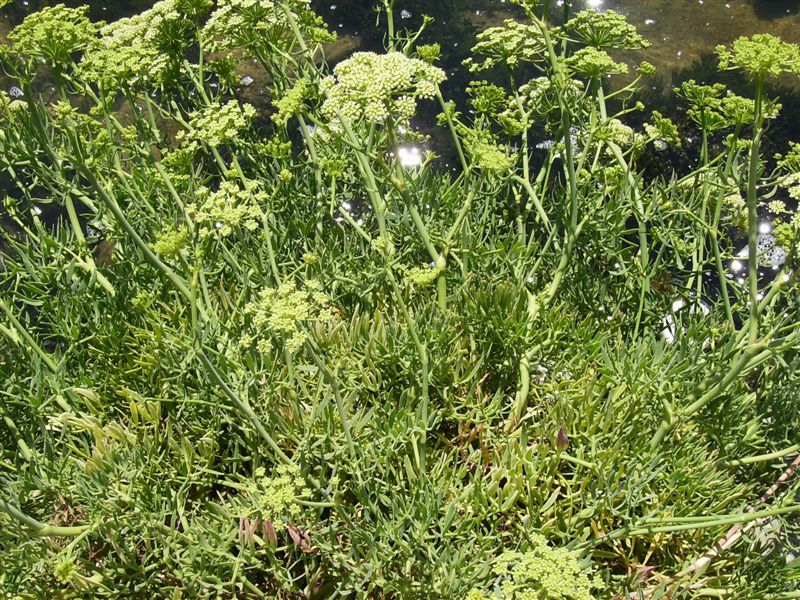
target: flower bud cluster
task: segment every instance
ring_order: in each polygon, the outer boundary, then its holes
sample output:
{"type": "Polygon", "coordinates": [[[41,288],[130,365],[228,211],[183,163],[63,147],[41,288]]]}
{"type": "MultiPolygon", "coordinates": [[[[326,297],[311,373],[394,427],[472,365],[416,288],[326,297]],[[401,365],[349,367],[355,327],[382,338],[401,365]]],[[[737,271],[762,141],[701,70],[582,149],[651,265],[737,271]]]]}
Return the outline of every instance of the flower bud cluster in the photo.
{"type": "Polygon", "coordinates": [[[181,132],[176,136],[178,140],[184,139],[205,143],[212,147],[216,147],[228,143],[237,137],[241,132],[249,127],[256,115],[256,109],[251,105],[245,103],[242,107],[236,100],[232,100],[223,105],[213,105],[190,114],[190,124],[191,128],[188,132],[181,132]]]}
{"type": "Polygon", "coordinates": [[[732,190],[723,197],[723,208],[730,216],[732,224],[741,229],[747,229],[748,215],[747,203],[738,188],[732,190]]]}
{"type": "Polygon", "coordinates": [[[339,115],[351,121],[366,120],[379,123],[384,122],[391,117],[398,121],[409,120],[415,114],[418,98],[429,99],[435,97],[438,87],[445,79],[444,71],[421,60],[408,57],[398,51],[385,54],[378,54],[371,52],[357,52],[350,58],[340,63],[335,67],[333,75],[325,78],[321,83],[321,91],[327,95],[322,107],[323,114],[332,119],[339,115]]]}
{"type": "Polygon", "coordinates": [[[127,85],[153,87],[164,83],[170,71],[182,57],[172,52],[172,36],[185,25],[184,16],[176,8],[178,0],[161,0],[142,13],[110,23],[100,29],[101,37],[88,48],[78,71],[87,81],[102,82],[108,90],[127,85]]]}
{"type": "Polygon", "coordinates": [[[653,111],[651,118],[651,123],[645,123],[644,128],[646,135],[650,138],[656,141],[660,141],[676,147],[680,147],[682,142],[677,126],[668,118],[663,116],[659,111],[653,111]]]}
{"type": "Polygon", "coordinates": [[[255,470],[254,479],[248,491],[248,513],[252,516],[262,519],[271,523],[277,532],[297,522],[302,516],[303,508],[297,501],[311,494],[296,465],[280,465],[272,476],[268,477],[264,468],[260,467],[255,470]]]}
{"type": "Polygon", "coordinates": [[[243,227],[249,231],[253,231],[261,225],[262,213],[260,206],[266,202],[268,198],[266,192],[260,190],[256,182],[248,182],[244,187],[237,181],[223,181],[216,192],[204,187],[199,188],[195,193],[196,203],[190,206],[189,210],[194,213],[196,221],[201,225],[200,233],[201,237],[210,237],[215,231],[222,237],[230,236],[237,228],[243,227]]]}
{"type": "Polygon", "coordinates": [[[636,140],[636,135],[633,129],[618,119],[612,118],[602,123],[596,133],[596,139],[606,141],[612,143],[624,148],[633,145],[636,140]]]}
{"type": "Polygon", "coordinates": [[[576,75],[588,77],[594,79],[609,75],[619,74],[623,74],[627,73],[629,69],[626,64],[617,62],[605,51],[590,46],[577,50],[574,54],[568,58],[566,62],[572,73],[576,75]]]}
{"type": "Polygon", "coordinates": [[[477,166],[487,171],[504,172],[509,170],[513,166],[518,156],[514,153],[508,153],[505,148],[495,143],[487,133],[470,130],[464,140],[466,149],[474,162],[477,166]]]}
{"type": "MultiPolygon", "coordinates": [[[[263,44],[266,39],[288,48],[294,44],[294,36],[286,13],[280,3],[270,0],[218,0],[218,7],[211,15],[203,28],[202,35],[206,48],[211,51],[216,52],[244,48],[253,49],[263,44]]],[[[328,31],[324,23],[311,9],[309,0],[288,0],[285,4],[297,26],[305,37],[319,43],[333,41],[336,36],[328,31]]]]}
{"type": "Polygon", "coordinates": [[[159,233],[152,249],[159,255],[168,258],[176,257],[187,244],[189,231],[185,226],[178,229],[172,229],[159,233]]]}
{"type": "Polygon", "coordinates": [[[255,331],[254,335],[244,341],[246,345],[255,340],[258,350],[265,353],[271,349],[273,336],[283,338],[290,353],[297,352],[308,339],[302,325],[310,322],[329,319],[330,315],[328,308],[329,299],[322,291],[318,282],[311,280],[306,282],[304,287],[299,289],[293,281],[286,282],[277,288],[266,288],[260,292],[258,300],[250,303],[245,308],[245,313],[252,316],[252,324],[255,331]]]}
{"type": "Polygon", "coordinates": [[[645,48],[650,45],[627,20],[625,16],[613,10],[608,10],[601,12],[594,10],[586,10],[580,12],[566,23],[563,29],[571,40],[594,48],[637,49],[645,48]]]}
{"type": "Polygon", "coordinates": [[[279,99],[273,103],[277,111],[271,117],[274,122],[280,125],[286,125],[290,118],[296,114],[300,113],[303,103],[309,95],[311,88],[309,81],[306,79],[300,79],[279,99]]]}
{"type": "Polygon", "coordinates": [[[420,59],[430,64],[432,64],[441,58],[441,45],[437,43],[427,45],[421,45],[417,47],[417,54],[420,59]]]}
{"type": "Polygon", "coordinates": [[[585,91],[585,85],[577,79],[569,79],[562,85],[557,84],[548,77],[541,76],[530,80],[521,86],[518,91],[525,111],[544,116],[560,112],[560,99],[562,98],[575,106],[579,106],[584,101],[585,91]]]}
{"type": "Polygon", "coordinates": [[[533,600],[550,599],[575,600],[593,600],[592,590],[595,586],[591,580],[588,573],[582,569],[576,554],[564,548],[554,548],[548,545],[544,537],[533,533],[530,538],[532,548],[526,552],[505,552],[496,560],[493,572],[499,579],[495,594],[487,595],[475,588],[466,596],[467,600],[483,600],[496,597],[500,600],[533,600]]]}
{"type": "Polygon", "coordinates": [[[470,98],[470,103],[477,113],[491,115],[495,115],[507,107],[508,100],[508,96],[505,90],[501,87],[490,83],[486,81],[472,81],[466,89],[467,94],[470,98]]]}
{"type": "Polygon", "coordinates": [[[743,71],[755,80],[778,77],[785,73],[800,74],[800,46],[783,41],[769,33],[756,34],[751,37],[741,37],[734,41],[730,48],[722,45],[716,47],[716,51],[720,60],[720,68],[726,70],[738,69],[743,71]]]}
{"type": "Polygon", "coordinates": [[[478,34],[476,44],[473,48],[473,54],[485,56],[484,61],[476,62],[470,57],[463,62],[471,72],[478,72],[490,69],[497,65],[506,65],[513,68],[523,62],[538,62],[543,60],[546,46],[541,34],[537,27],[509,19],[504,21],[503,26],[493,27],[478,34]]]}
{"type": "Polygon", "coordinates": [[[417,288],[424,288],[430,286],[438,277],[442,273],[444,269],[435,265],[431,267],[428,266],[422,267],[415,266],[406,270],[405,277],[406,282],[411,286],[417,288]]]}
{"type": "Polygon", "coordinates": [[[94,41],[98,31],[104,23],[92,23],[86,15],[89,7],[68,8],[61,4],[50,7],[46,7],[27,16],[22,23],[12,30],[8,37],[12,43],[14,52],[18,55],[29,59],[42,60],[52,67],[59,67],[72,61],[73,54],[81,52],[94,41]]]}
{"type": "Polygon", "coordinates": [[[786,179],[783,180],[782,186],[786,188],[790,197],[795,200],[800,202],[800,172],[789,175],[786,179]]]}

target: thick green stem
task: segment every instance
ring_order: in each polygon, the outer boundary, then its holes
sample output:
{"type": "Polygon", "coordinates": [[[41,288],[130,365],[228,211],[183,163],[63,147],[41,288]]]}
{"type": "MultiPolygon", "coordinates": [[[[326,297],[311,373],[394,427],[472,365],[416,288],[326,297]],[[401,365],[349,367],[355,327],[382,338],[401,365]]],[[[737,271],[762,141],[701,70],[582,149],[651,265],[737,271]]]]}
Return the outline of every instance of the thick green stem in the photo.
{"type": "Polygon", "coordinates": [[[759,78],[756,83],[754,133],[750,153],[748,172],[747,206],[748,210],[748,268],[750,316],[748,329],[751,343],[755,343],[758,338],[759,324],[758,290],[758,259],[757,244],[758,226],[757,203],[757,184],[759,172],[760,154],[760,144],[763,127],[763,106],[764,86],[763,79],[759,78]]]}
{"type": "Polygon", "coordinates": [[[58,365],[49,353],[44,350],[41,346],[31,335],[14,314],[3,298],[0,298],[0,307],[6,314],[14,329],[24,340],[30,350],[40,357],[47,367],[53,372],[57,371],[58,365]]]}
{"type": "Polygon", "coordinates": [[[725,391],[737,378],[751,367],[754,363],[758,363],[763,358],[772,354],[766,344],[753,344],[741,352],[737,360],[719,382],[712,386],[709,390],[693,403],[681,411],[680,414],[663,422],[650,442],[651,449],[657,448],[680,419],[688,418],[692,416],[725,391]]]}
{"type": "Polygon", "coordinates": [[[311,354],[312,358],[333,392],[338,411],[343,428],[350,453],[354,459],[358,456],[355,447],[352,435],[352,430],[349,416],[347,413],[342,396],[340,391],[338,379],[318,355],[315,348],[311,342],[307,340],[306,345],[306,350],[311,354]]]}
{"type": "Polygon", "coordinates": [[[20,509],[4,500],[0,498],[0,511],[4,512],[31,530],[32,535],[36,537],[75,537],[87,531],[90,526],[75,526],[67,527],[48,525],[37,520],[21,511],[20,509]]]}
{"type": "Polygon", "coordinates": [[[202,349],[198,349],[198,355],[202,363],[212,378],[222,390],[225,395],[234,405],[250,422],[260,437],[270,446],[280,462],[287,465],[293,464],[291,459],[286,455],[270,434],[266,430],[258,417],[248,403],[239,397],[230,387],[210,360],[202,349]]]}
{"type": "Polygon", "coordinates": [[[760,520],[793,513],[800,512],[800,505],[791,505],[761,511],[715,517],[710,517],[704,520],[699,520],[688,523],[682,523],[671,525],[649,526],[642,526],[620,529],[590,542],[584,543],[584,546],[595,546],[601,543],[643,535],[662,533],[673,533],[708,528],[714,528],[760,520]]]}
{"type": "MultiPolygon", "coordinates": [[[[709,235],[711,239],[718,279],[727,321],[731,328],[735,326],[728,289],[727,276],[723,266],[719,244],[719,237],[718,230],[725,193],[725,189],[721,188],[717,193],[716,201],[713,220],[709,229],[709,235]]],[[[727,185],[733,166],[734,158],[736,154],[736,144],[740,136],[741,129],[741,125],[737,125],[728,150],[723,176],[724,183],[727,185]]]]}
{"type": "Polygon", "coordinates": [[[784,449],[769,453],[737,459],[725,463],[725,466],[730,467],[735,467],[769,461],[776,460],[800,451],[800,444],[796,444],[784,449]]]}
{"type": "Polygon", "coordinates": [[[458,157],[462,167],[462,171],[465,175],[470,170],[466,159],[458,132],[449,110],[438,87],[437,88],[437,98],[444,115],[455,146],[458,157]]]}
{"type": "Polygon", "coordinates": [[[528,196],[530,201],[536,209],[536,212],[548,234],[550,233],[552,226],[548,217],[539,198],[528,179],[514,174],[513,180],[523,186],[528,196]]]}

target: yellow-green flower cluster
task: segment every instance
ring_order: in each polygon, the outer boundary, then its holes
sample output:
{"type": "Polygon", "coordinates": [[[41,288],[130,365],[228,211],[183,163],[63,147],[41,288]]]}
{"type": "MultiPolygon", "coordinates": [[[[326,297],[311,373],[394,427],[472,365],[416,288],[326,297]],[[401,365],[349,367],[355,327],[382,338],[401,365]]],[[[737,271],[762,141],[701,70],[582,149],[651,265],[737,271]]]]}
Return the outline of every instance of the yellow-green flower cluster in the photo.
{"type": "Polygon", "coordinates": [[[73,55],[84,50],[94,39],[103,23],[92,23],[86,15],[89,7],[67,8],[62,3],[33,13],[26,17],[21,24],[12,30],[8,37],[13,44],[13,50],[17,55],[30,59],[43,61],[52,67],[60,67],[72,61],[73,55]]]}
{"type": "Polygon", "coordinates": [[[188,239],[188,230],[185,226],[178,229],[170,229],[159,233],[153,248],[156,253],[164,257],[171,258],[179,255],[181,251],[185,246],[188,239]]]}
{"type": "Polygon", "coordinates": [[[790,197],[796,201],[800,201],[800,172],[799,172],[788,175],[782,182],[782,187],[786,188],[790,197]]]}
{"type": "Polygon", "coordinates": [[[598,129],[596,133],[597,139],[613,143],[619,146],[624,147],[632,145],[635,139],[635,131],[617,118],[606,120],[598,129]]]}
{"type": "Polygon", "coordinates": [[[627,20],[625,16],[613,10],[608,10],[601,12],[594,10],[586,10],[580,12],[564,25],[564,30],[572,41],[585,44],[598,49],[606,48],[627,49],[636,49],[645,48],[650,45],[627,20]]]}
{"type": "Polygon", "coordinates": [[[558,95],[554,85],[549,77],[537,77],[527,82],[520,87],[518,91],[519,95],[522,99],[525,110],[541,114],[545,114],[558,107],[558,95]]]}
{"type": "Polygon", "coordinates": [[[774,214],[784,214],[788,212],[785,202],[781,200],[772,200],[766,205],[769,211],[774,214]]]}
{"type": "MultiPolygon", "coordinates": [[[[780,181],[780,186],[787,190],[790,197],[796,201],[800,202],[800,143],[791,142],[787,153],[775,155],[779,170],[783,173],[783,177],[780,181]]],[[[789,222],[778,223],[773,232],[783,248],[796,248],[796,252],[800,255],[800,210],[796,210],[789,222]]],[[[782,201],[776,200],[769,203],[769,210],[775,214],[786,214],[790,212],[782,201]]]]}
{"type": "Polygon", "coordinates": [[[660,140],[676,147],[680,147],[682,142],[677,126],[668,118],[663,116],[659,111],[653,111],[651,118],[651,123],[644,124],[644,129],[647,136],[655,141],[660,140]]]}
{"type": "Polygon", "coordinates": [[[468,600],[480,600],[493,597],[501,600],[593,600],[592,591],[594,586],[587,572],[582,569],[575,554],[564,548],[552,548],[543,537],[534,533],[531,538],[532,548],[526,552],[505,552],[495,562],[494,573],[499,579],[498,583],[499,595],[487,596],[477,589],[472,590],[467,597],[468,600]]]}
{"type": "Polygon", "coordinates": [[[715,48],[720,60],[720,69],[740,69],[754,79],[761,80],[772,77],[778,77],[785,73],[791,73],[800,74],[800,49],[798,45],[784,42],[779,38],[770,34],[756,34],[751,37],[741,37],[734,41],[730,49],[722,45],[715,48]]]}
{"type": "Polygon", "coordinates": [[[258,184],[254,182],[248,182],[244,187],[237,181],[223,181],[215,192],[205,187],[199,188],[195,193],[196,203],[189,207],[190,212],[194,213],[196,221],[201,224],[200,233],[201,237],[210,237],[215,231],[223,237],[231,235],[237,228],[242,227],[252,232],[260,226],[262,219],[262,213],[260,205],[266,202],[268,197],[264,191],[259,189],[258,184]]]}
{"type": "Polygon", "coordinates": [[[245,308],[245,313],[252,316],[252,324],[256,334],[244,340],[246,345],[256,340],[257,348],[262,352],[268,352],[272,346],[272,337],[277,336],[283,339],[289,352],[295,352],[303,346],[307,339],[307,335],[303,329],[303,325],[309,322],[328,319],[330,315],[328,308],[329,299],[322,291],[318,282],[310,280],[301,289],[292,281],[286,282],[276,289],[268,288],[261,291],[257,300],[248,304],[245,308]]]}
{"type": "Polygon", "coordinates": [[[188,132],[179,132],[177,137],[180,141],[185,138],[194,141],[205,143],[212,147],[216,147],[227,143],[236,138],[239,134],[250,126],[257,112],[252,105],[246,104],[240,106],[236,100],[232,100],[223,105],[213,105],[202,109],[191,114],[189,122],[191,128],[188,132]]]}
{"type": "Polygon", "coordinates": [[[606,52],[590,46],[578,50],[570,57],[566,61],[572,73],[595,79],[603,76],[617,74],[625,74],[629,70],[626,64],[617,62],[606,52]]]}
{"type": "Polygon", "coordinates": [[[278,100],[273,103],[277,111],[271,117],[274,122],[280,125],[285,125],[292,116],[299,113],[305,100],[308,96],[311,88],[309,81],[306,79],[300,79],[278,100]]]}
{"type": "Polygon", "coordinates": [[[720,108],[727,121],[734,125],[752,124],[755,118],[755,101],[735,94],[730,93],[721,101],[720,108]]]}
{"type": "Polygon", "coordinates": [[[166,149],[162,152],[161,165],[168,172],[173,185],[177,188],[187,187],[191,179],[195,156],[200,151],[200,145],[196,142],[191,142],[183,146],[166,149]]]}
{"type": "Polygon", "coordinates": [[[638,68],[639,73],[644,76],[650,76],[654,75],[657,71],[656,67],[650,63],[646,61],[642,61],[638,68]]]}
{"type": "Polygon", "coordinates": [[[723,207],[730,216],[732,224],[742,229],[746,228],[748,221],[748,213],[747,204],[741,193],[738,189],[732,189],[723,199],[723,207]]]}
{"type": "Polygon", "coordinates": [[[515,153],[508,153],[505,148],[498,145],[487,135],[482,132],[473,132],[464,139],[466,150],[476,165],[484,170],[500,172],[508,171],[515,163],[517,157],[515,153]]]}
{"type": "MultiPolygon", "coordinates": [[[[264,45],[265,41],[288,48],[294,44],[294,39],[287,15],[280,3],[270,0],[219,0],[218,7],[210,16],[203,29],[203,37],[206,48],[212,51],[220,51],[241,48],[253,49],[264,45]]],[[[323,21],[313,13],[310,7],[310,0],[287,0],[285,4],[295,22],[305,36],[315,42],[322,43],[334,40],[336,35],[329,33],[323,21]]]]}
{"type": "Polygon", "coordinates": [[[77,116],[77,110],[67,101],[60,100],[52,105],[52,111],[54,119],[60,124],[64,124],[71,119],[77,116]]]}
{"type": "Polygon", "coordinates": [[[796,172],[800,171],[800,143],[796,142],[790,142],[789,151],[785,154],[779,154],[775,155],[775,159],[777,160],[778,166],[783,172],[788,173],[796,172]]]}
{"type": "Polygon", "coordinates": [[[69,557],[65,557],[56,561],[53,570],[53,574],[58,581],[63,584],[66,585],[70,584],[76,577],[78,573],[77,567],[73,559],[69,557]]]}
{"type": "Polygon", "coordinates": [[[178,0],[160,0],[150,9],[139,14],[110,23],[100,30],[101,38],[88,48],[79,69],[82,76],[88,81],[102,82],[108,90],[126,85],[135,86],[139,85],[152,86],[164,83],[168,72],[183,58],[182,53],[177,54],[169,41],[174,41],[175,32],[181,31],[185,23],[185,17],[177,8],[178,0]]]}
{"type": "Polygon", "coordinates": [[[363,120],[380,123],[391,117],[398,121],[409,120],[415,113],[418,99],[435,97],[439,84],[446,80],[444,71],[421,60],[408,57],[398,51],[385,54],[378,54],[371,52],[359,52],[335,67],[333,75],[325,78],[321,83],[321,91],[327,96],[322,107],[323,114],[330,118],[341,116],[352,121],[363,120]]]}
{"type": "Polygon", "coordinates": [[[271,477],[267,477],[265,469],[261,466],[255,470],[255,476],[253,484],[249,490],[251,503],[250,508],[251,515],[270,522],[274,527],[276,531],[282,531],[287,526],[298,522],[303,513],[302,507],[297,501],[308,496],[310,492],[300,474],[299,468],[294,465],[281,465],[271,477]]]}
{"type": "Polygon", "coordinates": [[[508,99],[506,91],[503,88],[485,81],[472,81],[465,90],[470,98],[470,103],[477,113],[495,115],[506,108],[508,99]]]}
{"type": "MultiPolygon", "coordinates": [[[[752,124],[755,118],[755,101],[729,92],[724,85],[720,84],[707,85],[698,83],[691,79],[682,83],[680,87],[674,89],[676,93],[686,99],[690,106],[687,114],[697,125],[709,132],[731,127],[752,124]]],[[[763,116],[767,119],[773,119],[777,117],[781,108],[779,103],[772,101],[765,101],[763,109],[763,116]]]]}
{"type": "Polygon", "coordinates": [[[405,279],[408,284],[417,288],[424,288],[430,286],[438,277],[443,271],[445,267],[438,267],[434,265],[433,267],[413,267],[407,270],[405,275],[405,279]]]}
{"type": "Polygon", "coordinates": [[[265,142],[256,145],[257,153],[267,157],[282,160],[291,156],[291,141],[283,142],[280,138],[276,137],[270,139],[265,142]]]}
{"type": "Polygon", "coordinates": [[[470,57],[463,62],[472,73],[490,69],[497,65],[506,65],[513,68],[523,62],[537,62],[543,59],[546,46],[540,31],[533,25],[522,23],[509,19],[504,21],[504,25],[487,29],[477,36],[477,42],[473,48],[473,54],[485,57],[482,61],[476,62],[470,57]]]}
{"type": "Polygon", "coordinates": [[[507,110],[502,113],[500,120],[517,120],[527,124],[531,115],[536,114],[547,118],[554,117],[559,120],[560,103],[563,99],[572,106],[580,106],[585,100],[585,84],[576,79],[571,78],[561,83],[556,83],[548,77],[536,77],[521,86],[517,92],[522,102],[522,115],[516,102],[511,101],[507,110]]]}
{"type": "Polygon", "coordinates": [[[432,64],[440,58],[441,54],[441,47],[439,43],[434,43],[427,45],[421,45],[417,47],[417,54],[420,59],[430,64],[432,64]]]}

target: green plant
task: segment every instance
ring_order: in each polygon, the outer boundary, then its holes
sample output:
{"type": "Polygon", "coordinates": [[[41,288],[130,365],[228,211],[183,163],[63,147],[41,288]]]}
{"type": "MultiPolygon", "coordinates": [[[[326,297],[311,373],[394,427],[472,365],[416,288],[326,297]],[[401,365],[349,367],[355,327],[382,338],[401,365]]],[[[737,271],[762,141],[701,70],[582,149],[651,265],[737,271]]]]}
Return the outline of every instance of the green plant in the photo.
{"type": "Polygon", "coordinates": [[[106,25],[89,23],[84,10],[59,7],[33,14],[14,30],[0,60],[24,94],[19,100],[0,94],[0,155],[7,226],[0,235],[0,552],[0,588],[11,597],[548,598],[681,597],[790,598],[796,595],[796,565],[772,560],[791,539],[797,484],[786,464],[798,453],[798,220],[783,203],[776,233],[788,254],[774,281],[758,288],[755,232],[758,204],[796,197],[800,157],[796,143],[770,163],[759,148],[779,104],[767,96],[766,77],[796,69],[797,48],[766,35],[719,50],[723,66],[742,68],[753,80],[753,100],[691,81],[679,87],[690,121],[682,127],[655,111],[638,131],[627,116],[646,109],[635,97],[652,65],[630,66],[617,51],[647,45],[619,13],[587,11],[552,26],[550,2],[518,1],[527,17],[481,33],[467,66],[485,78],[468,86],[468,107],[444,99],[436,46],[416,46],[421,33],[396,30],[392,0],[381,3],[388,34],[386,53],[357,53],[331,70],[321,58],[332,36],[304,0],[164,0],[140,15],[106,25]],[[648,154],[681,142],[685,126],[698,131],[702,144],[692,172],[651,177],[645,167],[648,154]],[[422,103],[434,103],[459,168],[451,173],[408,125],[422,103]],[[236,64],[255,59],[271,88],[271,119],[244,102],[235,83],[236,64]],[[743,223],[749,228],[751,276],[746,286],[728,278],[723,263],[734,254],[728,227],[743,223]],[[609,91],[606,77],[631,71],[630,80],[609,91]],[[54,100],[38,94],[44,81],[56,87],[54,100]],[[782,533],[764,540],[767,520],[782,533]],[[717,273],[716,294],[704,272],[717,273]]]}

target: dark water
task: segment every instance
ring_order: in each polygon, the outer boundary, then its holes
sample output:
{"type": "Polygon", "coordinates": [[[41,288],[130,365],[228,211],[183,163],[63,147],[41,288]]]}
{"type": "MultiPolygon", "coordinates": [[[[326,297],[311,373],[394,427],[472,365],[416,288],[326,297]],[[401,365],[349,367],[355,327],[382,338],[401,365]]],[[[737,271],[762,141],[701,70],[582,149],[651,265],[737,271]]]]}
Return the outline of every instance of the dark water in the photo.
{"type": "MultiPolygon", "coordinates": [[[[651,48],[638,54],[636,60],[646,59],[657,66],[670,84],[675,74],[688,69],[711,53],[715,45],[728,43],[738,36],[762,32],[770,32],[792,42],[800,42],[800,0],[573,0],[573,11],[589,8],[603,10],[612,9],[626,14],[629,19],[652,44],[651,48]]],[[[456,66],[466,54],[477,32],[519,14],[507,0],[397,0],[398,25],[416,29],[425,13],[436,19],[429,36],[443,43],[449,65],[456,66]]],[[[376,25],[375,0],[313,0],[312,5],[340,35],[348,48],[360,46],[372,49],[381,46],[382,32],[376,25]]],[[[73,6],[89,4],[92,19],[112,20],[144,10],[153,4],[153,0],[62,0],[65,4],[73,6]]],[[[28,12],[56,2],[45,0],[12,0],[11,4],[0,12],[0,38],[28,12]]]]}
{"type": "MultiPolygon", "coordinates": [[[[701,81],[720,78],[733,89],[749,95],[740,82],[729,76],[718,76],[713,52],[716,45],[729,43],[738,36],[766,32],[781,36],[785,41],[800,43],[800,0],[572,0],[573,12],[587,8],[602,10],[612,9],[623,13],[653,45],[645,50],[627,53],[626,58],[634,64],[646,59],[659,69],[642,99],[651,108],[673,114],[671,91],[676,82],[691,78],[701,81]]],[[[422,37],[422,43],[439,42],[443,50],[443,65],[449,74],[443,90],[447,97],[459,98],[471,77],[460,64],[468,55],[476,34],[509,18],[520,17],[520,11],[507,0],[396,0],[397,28],[417,29],[424,14],[434,17],[434,23],[422,37]]],[[[376,24],[375,0],[312,0],[313,7],[339,35],[339,39],[328,51],[328,57],[335,62],[357,49],[378,50],[383,48],[385,26],[376,24]]],[[[780,82],[781,90],[776,90],[784,99],[784,117],[777,125],[779,139],[800,140],[800,79],[788,78],[780,82]]],[[[70,6],[89,5],[92,19],[111,21],[149,8],[155,0],[58,0],[70,6]]],[[[0,40],[27,14],[50,4],[56,4],[56,0],[12,0],[11,4],[0,12],[0,40]]],[[[256,90],[244,99],[258,105],[261,90],[256,90]]],[[[259,73],[248,73],[246,67],[241,75],[251,75],[258,83],[259,73]]],[[[8,88],[7,82],[0,79],[0,87],[8,88]]]]}

